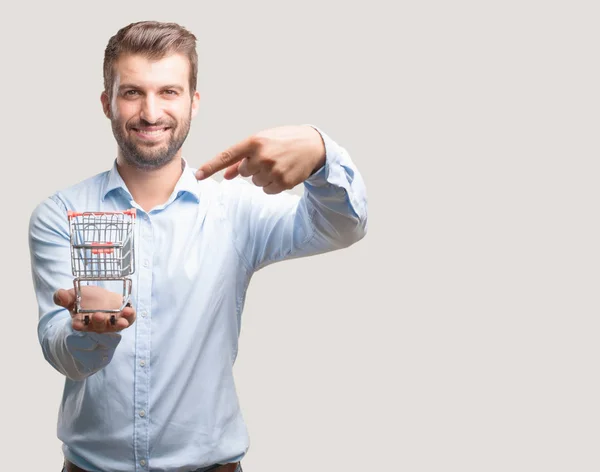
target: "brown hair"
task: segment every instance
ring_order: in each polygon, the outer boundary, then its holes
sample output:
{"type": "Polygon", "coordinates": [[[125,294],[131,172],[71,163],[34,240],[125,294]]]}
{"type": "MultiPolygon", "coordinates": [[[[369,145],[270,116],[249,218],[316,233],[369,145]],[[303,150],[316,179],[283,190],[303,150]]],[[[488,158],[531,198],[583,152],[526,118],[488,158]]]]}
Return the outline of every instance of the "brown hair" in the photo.
{"type": "Polygon", "coordinates": [[[191,96],[196,91],[198,60],[196,49],[196,37],[185,28],[175,23],[164,23],[153,21],[144,21],[133,23],[120,29],[109,41],[105,50],[104,61],[104,83],[105,91],[111,98],[114,79],[114,72],[113,65],[123,54],[140,54],[150,59],[157,60],[171,54],[178,53],[188,58],[190,66],[189,86],[191,96]]]}

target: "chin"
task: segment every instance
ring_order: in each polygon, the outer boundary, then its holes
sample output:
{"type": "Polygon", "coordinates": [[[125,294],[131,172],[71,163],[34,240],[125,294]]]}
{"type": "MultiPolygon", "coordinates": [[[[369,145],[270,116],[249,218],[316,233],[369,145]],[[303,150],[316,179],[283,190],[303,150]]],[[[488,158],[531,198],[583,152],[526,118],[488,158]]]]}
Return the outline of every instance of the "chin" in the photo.
{"type": "Polygon", "coordinates": [[[159,169],[165,166],[171,162],[175,157],[175,155],[168,156],[163,154],[159,156],[149,156],[144,153],[136,152],[135,155],[128,153],[123,153],[123,157],[127,163],[136,168],[142,170],[154,170],[159,169]]]}

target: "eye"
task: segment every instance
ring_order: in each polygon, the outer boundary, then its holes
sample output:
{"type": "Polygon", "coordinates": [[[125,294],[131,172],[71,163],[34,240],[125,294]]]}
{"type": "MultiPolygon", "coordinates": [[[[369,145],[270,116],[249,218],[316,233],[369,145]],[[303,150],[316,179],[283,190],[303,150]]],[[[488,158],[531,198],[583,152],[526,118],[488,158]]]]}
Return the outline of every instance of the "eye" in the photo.
{"type": "Polygon", "coordinates": [[[136,90],[128,90],[124,92],[125,97],[126,96],[134,96],[139,94],[140,93],[136,90]]]}
{"type": "Polygon", "coordinates": [[[166,89],[168,90],[164,90],[164,93],[167,95],[169,95],[173,96],[177,95],[177,91],[170,89],[166,89]]]}

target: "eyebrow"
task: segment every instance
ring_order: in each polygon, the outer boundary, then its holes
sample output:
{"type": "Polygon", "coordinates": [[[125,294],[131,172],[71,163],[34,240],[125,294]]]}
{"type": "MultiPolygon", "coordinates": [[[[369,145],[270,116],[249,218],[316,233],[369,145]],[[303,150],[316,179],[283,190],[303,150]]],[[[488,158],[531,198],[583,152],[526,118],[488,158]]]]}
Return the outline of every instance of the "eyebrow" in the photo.
{"type": "MultiPolygon", "coordinates": [[[[142,89],[144,88],[140,86],[135,84],[129,83],[124,83],[126,84],[121,84],[118,88],[119,92],[125,89],[142,89]]],[[[161,85],[160,90],[171,89],[177,90],[183,93],[184,89],[185,88],[179,85],[171,84],[169,85],[162,86],[161,85]]]]}
{"type": "Polygon", "coordinates": [[[173,89],[182,92],[184,91],[184,87],[181,87],[183,86],[172,84],[174,85],[166,85],[160,88],[163,90],[168,89],[173,89]]]}

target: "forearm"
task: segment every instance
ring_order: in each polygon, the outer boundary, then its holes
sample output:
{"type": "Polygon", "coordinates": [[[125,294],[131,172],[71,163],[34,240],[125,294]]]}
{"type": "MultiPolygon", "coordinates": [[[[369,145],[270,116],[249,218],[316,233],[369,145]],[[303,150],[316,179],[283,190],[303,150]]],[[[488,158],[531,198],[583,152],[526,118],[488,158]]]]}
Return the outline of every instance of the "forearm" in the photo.
{"type": "Polygon", "coordinates": [[[81,380],[103,368],[109,363],[120,340],[120,334],[99,334],[75,331],[72,327],[72,321],[69,311],[55,303],[53,295],[57,289],[72,286],[73,280],[70,264],[69,230],[66,216],[67,208],[59,198],[53,196],[41,203],[33,212],[30,221],[30,232],[29,236],[32,276],[39,310],[38,337],[45,358],[54,368],[70,379],[81,380]]]}
{"type": "Polygon", "coordinates": [[[105,333],[101,334],[75,331],[71,328],[71,316],[65,311],[64,315],[60,313],[53,316],[51,320],[41,319],[38,329],[39,340],[45,358],[56,370],[72,380],[82,380],[100,370],[110,363],[121,337],[120,333],[105,333]]]}
{"type": "Polygon", "coordinates": [[[313,255],[346,247],[361,239],[367,232],[367,205],[366,192],[362,178],[346,151],[317,128],[313,126],[323,139],[325,151],[325,164],[304,181],[304,193],[301,197],[288,193],[268,195],[259,188],[243,180],[224,181],[221,195],[231,223],[231,229],[240,258],[246,262],[249,270],[254,271],[276,261],[313,255]]]}

